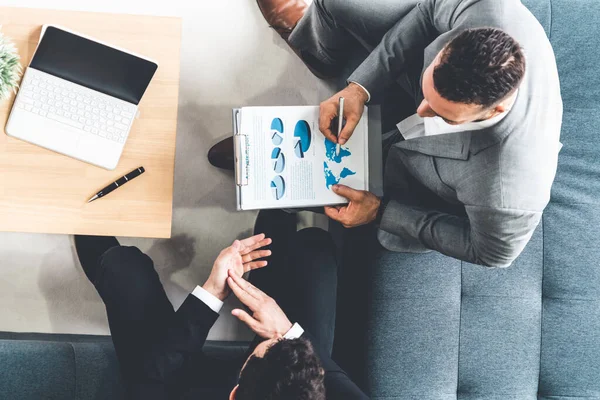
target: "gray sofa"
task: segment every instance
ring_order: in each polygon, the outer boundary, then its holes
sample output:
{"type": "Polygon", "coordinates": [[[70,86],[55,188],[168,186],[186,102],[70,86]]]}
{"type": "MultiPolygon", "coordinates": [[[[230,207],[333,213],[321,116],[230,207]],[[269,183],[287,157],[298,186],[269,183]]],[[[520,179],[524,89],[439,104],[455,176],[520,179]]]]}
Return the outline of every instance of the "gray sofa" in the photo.
{"type": "MultiPolygon", "coordinates": [[[[351,308],[341,304],[340,319],[348,324],[336,347],[337,357],[375,399],[389,400],[464,399],[510,400],[543,399],[600,399],[600,239],[600,140],[600,24],[596,23],[600,10],[600,0],[525,0],[526,4],[543,25],[555,49],[560,73],[565,111],[559,167],[551,202],[535,235],[520,258],[509,269],[497,270],[466,264],[434,253],[419,255],[379,252],[343,278],[341,283],[359,284],[356,291],[340,288],[355,301],[351,308]]],[[[76,399],[81,400],[120,399],[122,394],[114,352],[109,338],[4,333],[0,335],[0,400],[76,399]]],[[[244,343],[212,343],[206,346],[217,357],[242,357],[244,343]]],[[[351,239],[360,241],[360,230],[351,239]]],[[[207,387],[206,399],[214,398],[207,387]]]]}
{"type": "Polygon", "coordinates": [[[600,2],[596,0],[524,0],[543,26],[556,52],[564,103],[564,121],[561,140],[563,144],[551,200],[541,224],[524,252],[510,268],[502,270],[471,265],[433,253],[422,255],[381,253],[369,279],[372,296],[367,314],[369,330],[367,334],[367,386],[374,399],[486,399],[490,400],[565,399],[600,399],[600,207],[600,25],[598,21],[600,2]]]}

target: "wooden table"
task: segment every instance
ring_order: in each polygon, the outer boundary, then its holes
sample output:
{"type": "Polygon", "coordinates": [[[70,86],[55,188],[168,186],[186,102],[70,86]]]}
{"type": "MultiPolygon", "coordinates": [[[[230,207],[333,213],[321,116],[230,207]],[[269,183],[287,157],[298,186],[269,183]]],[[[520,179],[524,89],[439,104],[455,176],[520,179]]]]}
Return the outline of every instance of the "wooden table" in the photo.
{"type": "MultiPolygon", "coordinates": [[[[42,24],[59,25],[146,56],[158,61],[159,68],[140,104],[140,117],[135,121],[120,162],[115,171],[107,171],[0,134],[0,231],[106,235],[141,237],[168,238],[171,234],[174,169],[180,64],[181,22],[180,18],[141,16],[0,7],[0,22],[2,32],[13,40],[19,50],[23,67],[28,65],[38,42],[42,24]],[[87,204],[87,200],[100,189],[126,173],[142,165],[146,168],[146,173],[103,199],[87,204]]],[[[5,126],[14,98],[0,104],[0,123],[5,126]]]]}

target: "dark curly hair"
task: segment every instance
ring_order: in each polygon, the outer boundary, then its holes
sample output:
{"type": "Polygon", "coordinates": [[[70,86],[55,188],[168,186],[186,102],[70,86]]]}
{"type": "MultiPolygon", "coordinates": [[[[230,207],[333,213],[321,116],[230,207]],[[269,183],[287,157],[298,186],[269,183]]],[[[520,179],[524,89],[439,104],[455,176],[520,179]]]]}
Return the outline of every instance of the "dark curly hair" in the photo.
{"type": "Polygon", "coordinates": [[[440,62],[434,69],[433,78],[435,88],[443,98],[455,102],[479,105],[483,108],[493,107],[515,91],[521,82],[525,73],[525,58],[519,43],[508,34],[499,29],[491,28],[467,29],[449,42],[442,51],[440,62]]]}
{"type": "Polygon", "coordinates": [[[251,356],[241,373],[236,396],[236,400],[325,400],[324,373],[320,360],[312,345],[308,340],[302,338],[291,340],[282,340],[276,343],[268,349],[263,358],[251,356]]]}

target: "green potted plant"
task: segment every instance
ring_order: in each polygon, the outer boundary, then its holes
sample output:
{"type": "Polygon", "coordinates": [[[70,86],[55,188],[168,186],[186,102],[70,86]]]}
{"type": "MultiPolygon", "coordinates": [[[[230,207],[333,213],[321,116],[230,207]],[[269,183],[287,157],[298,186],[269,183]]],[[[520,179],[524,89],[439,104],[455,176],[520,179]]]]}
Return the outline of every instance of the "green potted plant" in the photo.
{"type": "Polygon", "coordinates": [[[17,50],[13,42],[2,33],[0,31],[0,101],[8,98],[11,93],[15,93],[18,86],[22,70],[20,63],[20,58],[17,50]]]}

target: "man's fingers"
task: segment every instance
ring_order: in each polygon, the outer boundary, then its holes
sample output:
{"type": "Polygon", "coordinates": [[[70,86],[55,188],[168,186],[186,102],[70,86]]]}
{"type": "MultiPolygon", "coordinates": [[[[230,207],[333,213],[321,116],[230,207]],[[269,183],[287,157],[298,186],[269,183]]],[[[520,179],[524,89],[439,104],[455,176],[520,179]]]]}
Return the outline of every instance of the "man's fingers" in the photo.
{"type": "Polygon", "coordinates": [[[262,268],[267,266],[269,262],[265,261],[256,261],[252,262],[246,263],[243,265],[244,273],[245,273],[249,271],[262,268]]]}
{"type": "Polygon", "coordinates": [[[254,331],[257,326],[260,323],[256,320],[246,312],[242,310],[238,309],[233,309],[232,314],[254,331]]]}
{"type": "Polygon", "coordinates": [[[254,251],[254,250],[262,248],[271,244],[273,239],[267,238],[258,242],[253,245],[246,248],[242,251],[239,253],[243,256],[244,256],[254,251]]]}
{"type": "Polygon", "coordinates": [[[260,233],[262,234],[255,235],[251,237],[241,240],[240,241],[243,246],[247,248],[257,244],[258,243],[264,239],[265,239],[265,234],[260,233]]]}
{"type": "Polygon", "coordinates": [[[344,185],[338,184],[333,186],[333,191],[337,194],[341,196],[346,198],[351,201],[361,201],[364,197],[363,191],[356,190],[344,185]]]}
{"type": "Polygon", "coordinates": [[[254,260],[267,257],[271,255],[272,254],[270,250],[257,250],[243,256],[242,255],[242,259],[243,263],[247,263],[254,260]]]}
{"type": "Polygon", "coordinates": [[[231,251],[238,252],[242,250],[244,246],[243,245],[239,240],[235,240],[229,248],[231,251]]]}
{"type": "Polygon", "coordinates": [[[349,140],[353,133],[360,120],[360,117],[350,116],[346,119],[346,123],[340,134],[339,141],[340,144],[343,145],[349,140]]]}
{"type": "Polygon", "coordinates": [[[339,209],[335,207],[325,207],[325,214],[330,218],[334,220],[339,222],[343,222],[343,216],[344,208],[339,209]]]}
{"type": "Polygon", "coordinates": [[[240,276],[236,275],[233,270],[229,270],[229,276],[234,282],[238,286],[244,291],[249,294],[256,299],[264,298],[266,295],[259,289],[244,279],[240,276]]]}
{"type": "Polygon", "coordinates": [[[326,133],[327,132],[323,132],[324,136],[330,141],[333,143],[337,143],[338,140],[336,135],[334,135],[332,131],[329,129],[330,130],[326,133]]]}
{"type": "Polygon", "coordinates": [[[329,102],[322,103],[320,107],[319,126],[320,130],[326,138],[334,143],[337,143],[337,136],[332,132],[331,127],[331,122],[337,115],[336,105],[332,102],[328,101],[329,102]]]}
{"type": "Polygon", "coordinates": [[[230,277],[227,280],[228,285],[234,294],[241,302],[247,306],[252,310],[257,309],[258,305],[258,299],[254,297],[238,285],[234,279],[233,280],[230,273],[230,277]]]}
{"type": "Polygon", "coordinates": [[[329,218],[331,218],[335,220],[337,217],[339,213],[339,209],[335,207],[327,206],[323,208],[325,213],[329,218]]]}
{"type": "Polygon", "coordinates": [[[347,206],[343,206],[339,208],[339,209],[335,207],[325,207],[325,214],[330,218],[340,223],[345,227],[347,227],[348,219],[347,210],[347,206]]]}

